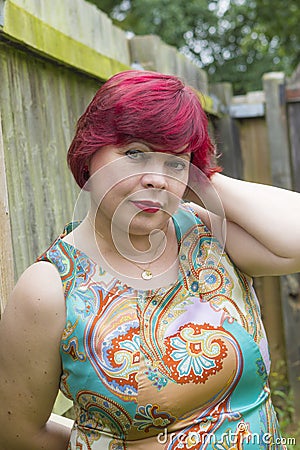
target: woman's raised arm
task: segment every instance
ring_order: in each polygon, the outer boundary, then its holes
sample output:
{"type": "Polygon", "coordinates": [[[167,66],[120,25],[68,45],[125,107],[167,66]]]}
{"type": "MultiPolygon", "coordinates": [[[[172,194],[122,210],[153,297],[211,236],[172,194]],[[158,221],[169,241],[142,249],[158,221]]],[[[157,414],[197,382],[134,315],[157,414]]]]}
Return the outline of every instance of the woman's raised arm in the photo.
{"type": "MultiPolygon", "coordinates": [[[[207,209],[219,215],[221,210],[216,211],[214,207],[217,192],[224,211],[227,227],[226,241],[225,243],[227,252],[240,269],[252,276],[273,275],[278,275],[300,271],[300,194],[295,192],[271,186],[238,180],[216,173],[211,177],[211,182],[207,184],[201,192],[201,199],[207,209]]],[[[205,223],[209,226],[209,219],[207,213],[204,209],[197,207],[198,211],[205,223]]],[[[193,194],[191,201],[198,203],[197,198],[193,194]]]]}

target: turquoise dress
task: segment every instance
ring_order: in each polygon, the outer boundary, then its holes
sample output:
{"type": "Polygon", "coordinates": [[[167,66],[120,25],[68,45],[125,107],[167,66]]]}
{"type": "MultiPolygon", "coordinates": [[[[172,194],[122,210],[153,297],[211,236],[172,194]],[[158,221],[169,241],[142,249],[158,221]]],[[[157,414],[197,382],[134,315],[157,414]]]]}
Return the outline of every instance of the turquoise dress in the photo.
{"type": "Polygon", "coordinates": [[[159,289],[143,291],[132,288],[102,269],[85,254],[61,239],[77,224],[70,224],[63,233],[39,259],[53,263],[59,272],[64,288],[66,307],[66,322],[60,345],[62,368],[60,387],[63,393],[74,402],[76,418],[69,443],[69,450],[152,450],[203,449],[226,450],[255,449],[283,449],[277,420],[271,401],[268,380],[270,364],[267,340],[261,319],[259,305],[253,289],[251,278],[242,273],[222,250],[219,244],[188,205],[183,204],[173,218],[178,241],[179,274],[177,282],[159,289]]]}

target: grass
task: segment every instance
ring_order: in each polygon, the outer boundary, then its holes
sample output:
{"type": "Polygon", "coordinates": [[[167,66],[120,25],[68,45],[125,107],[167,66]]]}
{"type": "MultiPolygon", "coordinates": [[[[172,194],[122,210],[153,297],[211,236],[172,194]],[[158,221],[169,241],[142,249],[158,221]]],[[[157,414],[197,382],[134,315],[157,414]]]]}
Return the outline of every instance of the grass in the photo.
{"type": "Polygon", "coordinates": [[[278,418],[281,430],[282,437],[286,439],[286,445],[289,450],[300,450],[300,424],[295,422],[294,415],[294,403],[293,394],[289,387],[285,369],[285,363],[282,361],[277,364],[277,367],[272,370],[270,376],[270,382],[273,402],[278,418]],[[291,439],[293,439],[295,443],[291,443],[291,439]]]}
{"type": "Polygon", "coordinates": [[[280,427],[282,428],[282,437],[287,439],[286,440],[287,448],[290,450],[300,450],[300,426],[295,424],[290,425],[284,429],[284,427],[280,427]],[[291,443],[291,439],[295,439],[295,444],[289,444],[290,441],[291,443]]]}

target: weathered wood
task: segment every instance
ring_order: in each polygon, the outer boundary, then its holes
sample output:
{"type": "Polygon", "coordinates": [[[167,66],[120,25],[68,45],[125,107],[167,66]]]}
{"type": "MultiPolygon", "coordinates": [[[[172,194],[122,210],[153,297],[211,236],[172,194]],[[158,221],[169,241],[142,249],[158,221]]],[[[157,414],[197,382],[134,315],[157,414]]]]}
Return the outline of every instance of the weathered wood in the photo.
{"type": "MultiPolygon", "coordinates": [[[[293,187],[292,179],[287,120],[285,90],[285,81],[283,73],[270,73],[263,76],[263,82],[266,99],[266,107],[270,152],[272,181],[274,185],[284,188],[289,189],[293,187]]],[[[293,274],[280,278],[281,284],[282,307],[285,329],[286,346],[289,380],[294,396],[295,417],[300,420],[300,404],[299,402],[300,394],[300,315],[299,274],[293,274]]],[[[282,233],[286,232],[283,228],[282,233]]]]}
{"type": "Polygon", "coordinates": [[[289,79],[289,87],[294,85],[295,84],[299,84],[300,82],[300,64],[299,62],[295,70],[289,79]]]}
{"type": "MultiPolygon", "coordinates": [[[[272,184],[271,168],[267,126],[264,118],[246,118],[238,121],[241,149],[243,164],[243,179],[247,181],[268,184],[272,184]]],[[[261,277],[254,280],[255,287],[262,310],[262,315],[264,324],[268,338],[271,358],[274,367],[282,366],[282,372],[285,370],[281,363],[286,360],[285,348],[284,344],[285,338],[283,327],[283,321],[281,304],[280,281],[278,277],[261,277]]],[[[282,375],[287,376],[286,372],[282,375]]]]}
{"type": "Polygon", "coordinates": [[[6,176],[4,150],[3,145],[1,121],[1,114],[0,116],[0,228],[1,232],[0,241],[0,319],[3,312],[9,296],[13,288],[14,284],[13,257],[13,251],[11,233],[10,222],[6,176]]]}
{"type": "Polygon", "coordinates": [[[146,70],[152,70],[177,75],[186,81],[190,85],[197,89],[202,93],[207,94],[208,86],[207,74],[182,54],[177,51],[175,47],[165,44],[157,35],[147,35],[145,36],[136,36],[129,41],[131,56],[132,61],[139,64],[146,70]]]}
{"type": "Polygon", "coordinates": [[[285,92],[285,81],[284,74],[280,72],[268,73],[263,76],[263,83],[266,101],[266,116],[271,156],[270,160],[271,162],[272,180],[275,185],[281,187],[288,189],[292,189],[290,157],[286,113],[285,92]]]}
{"type": "MultiPolygon", "coordinates": [[[[74,36],[74,29],[77,34],[77,28],[75,25],[72,33],[68,34],[57,27],[50,25],[45,21],[40,18],[40,8],[35,9],[35,4],[40,7],[41,1],[29,0],[25,2],[19,1],[6,0],[4,11],[3,28],[0,29],[0,37],[3,35],[6,39],[30,49],[46,58],[74,68],[78,71],[91,75],[100,79],[105,80],[114,74],[121,71],[130,69],[129,61],[123,64],[124,55],[129,58],[129,53],[127,39],[123,31],[124,52],[121,61],[114,58],[115,53],[107,55],[108,52],[101,52],[95,41],[84,43],[77,36],[74,36]]],[[[60,1],[60,6],[52,11],[60,10],[60,14],[54,17],[61,17],[65,24],[70,24],[70,19],[75,13],[75,17],[79,17],[79,11],[73,9],[73,14],[63,14],[60,1]]],[[[117,31],[111,26],[102,31],[107,35],[108,42],[113,42],[115,48],[119,48],[115,39],[109,38],[109,36],[119,36],[122,30],[117,31]]],[[[102,18],[100,11],[95,17],[102,18]]],[[[123,48],[122,40],[120,36],[120,47],[123,48]]],[[[100,20],[96,29],[100,28],[101,24],[100,20]]],[[[106,41],[102,39],[101,43],[102,47],[106,41]]],[[[86,4],[81,0],[77,0],[82,4],[86,4]]],[[[64,1],[61,5],[65,5],[64,1]]]]}
{"type": "Polygon", "coordinates": [[[224,169],[224,173],[232,177],[242,178],[242,163],[241,152],[238,133],[238,129],[235,121],[230,117],[229,110],[232,100],[233,93],[231,84],[227,83],[217,83],[210,85],[210,92],[218,98],[222,105],[223,109],[223,113],[219,119],[215,123],[215,139],[219,155],[221,155],[218,162],[224,169]]]}
{"type": "Polygon", "coordinates": [[[264,109],[264,105],[263,103],[259,103],[253,104],[243,103],[245,104],[232,104],[230,107],[230,116],[233,118],[248,118],[259,117],[263,117],[265,113],[264,109]]]}
{"type": "Polygon", "coordinates": [[[243,163],[243,179],[254,182],[261,183],[272,184],[268,137],[268,133],[265,120],[264,118],[249,118],[247,119],[238,120],[241,147],[241,151],[243,163]]]}
{"type": "Polygon", "coordinates": [[[288,114],[289,132],[289,136],[291,149],[292,171],[293,186],[296,191],[300,192],[300,150],[299,152],[300,146],[300,100],[299,102],[288,103],[288,114]]]}
{"type": "Polygon", "coordinates": [[[285,335],[283,327],[283,315],[281,303],[281,289],[280,287],[281,277],[260,277],[254,279],[254,285],[261,307],[262,317],[268,339],[270,353],[272,365],[271,368],[280,368],[281,375],[286,379],[288,375],[286,364],[281,364],[286,361],[285,335]]]}
{"type": "Polygon", "coordinates": [[[66,426],[67,428],[71,429],[73,425],[74,421],[66,417],[63,417],[57,414],[53,413],[52,413],[50,417],[51,421],[57,424],[66,426]]]}
{"type": "Polygon", "coordinates": [[[296,87],[286,88],[286,98],[287,102],[291,102],[289,103],[296,102],[300,102],[300,87],[298,86],[296,87]]]}
{"type": "Polygon", "coordinates": [[[3,26],[4,22],[4,4],[5,0],[0,0],[0,26],[3,26]]]}
{"type": "MultiPolygon", "coordinates": [[[[49,1],[39,0],[13,0],[13,4],[18,8],[20,13],[27,12],[52,28],[93,49],[101,54],[120,62],[126,65],[130,66],[130,59],[128,41],[125,31],[113,25],[112,21],[104,12],[99,10],[95,5],[81,0],[53,0],[49,1]]],[[[40,34],[38,28],[35,30],[36,38],[36,45],[41,44],[43,38],[40,34]]],[[[9,8],[12,6],[10,0],[6,0],[9,8]]]]}
{"type": "Polygon", "coordinates": [[[66,164],[66,152],[73,135],[76,121],[99,86],[99,82],[79,75],[69,70],[41,60],[0,42],[0,77],[1,81],[0,102],[2,113],[3,138],[13,242],[15,271],[17,278],[28,265],[34,262],[36,258],[62,230],[65,223],[72,220],[74,208],[79,191],[66,164]]]}
{"type": "Polygon", "coordinates": [[[66,412],[70,411],[73,407],[73,402],[62,394],[61,390],[57,395],[56,400],[53,409],[53,413],[56,414],[60,415],[60,416],[65,414],[66,412]]]}

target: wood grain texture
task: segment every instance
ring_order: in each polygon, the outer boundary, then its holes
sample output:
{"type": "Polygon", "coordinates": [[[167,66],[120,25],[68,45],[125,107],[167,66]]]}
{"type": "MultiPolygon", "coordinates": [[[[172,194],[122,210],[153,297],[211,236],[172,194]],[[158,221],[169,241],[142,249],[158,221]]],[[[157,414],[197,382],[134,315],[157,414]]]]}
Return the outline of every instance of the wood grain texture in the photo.
{"type": "MultiPolygon", "coordinates": [[[[276,186],[287,189],[293,189],[293,183],[290,144],[290,139],[288,125],[288,118],[285,91],[285,78],[283,73],[270,73],[263,76],[263,81],[266,98],[266,116],[268,128],[272,183],[276,186]]],[[[289,275],[280,277],[281,299],[285,336],[287,363],[289,382],[293,392],[294,400],[295,418],[299,423],[300,415],[300,404],[298,400],[300,397],[300,352],[299,335],[300,313],[300,274],[291,274],[289,275]]]]}
{"type": "Polygon", "coordinates": [[[118,27],[114,26],[111,19],[94,5],[82,0],[53,0],[49,1],[39,0],[6,0],[18,7],[27,11],[34,16],[40,19],[48,25],[79,42],[95,50],[100,53],[125,64],[130,64],[130,59],[129,50],[126,33],[118,27]]]}
{"type": "Polygon", "coordinates": [[[0,107],[2,118],[4,152],[14,254],[15,273],[17,278],[29,264],[33,263],[38,255],[48,247],[51,242],[62,230],[64,224],[72,219],[74,207],[79,191],[66,164],[66,153],[74,133],[76,121],[100,85],[97,81],[79,75],[69,70],[44,61],[0,42],[0,77],[1,81],[0,100],[0,107]]]}
{"type": "Polygon", "coordinates": [[[289,133],[291,152],[292,171],[293,187],[297,192],[300,192],[300,130],[300,100],[297,102],[288,103],[289,133]]]}
{"type": "Polygon", "coordinates": [[[6,173],[4,153],[4,148],[2,136],[1,117],[0,113],[0,228],[1,232],[0,241],[0,259],[1,263],[0,268],[0,319],[3,312],[9,296],[13,288],[14,284],[13,257],[12,237],[11,234],[7,187],[6,178],[6,173]]]}
{"type": "MultiPolygon", "coordinates": [[[[242,156],[243,174],[242,178],[247,181],[266,184],[272,184],[271,161],[267,126],[265,118],[246,118],[238,120],[239,136],[242,156]]],[[[281,365],[286,358],[285,343],[285,334],[283,326],[282,304],[282,300],[280,288],[280,277],[261,277],[254,280],[255,289],[261,306],[263,320],[269,341],[269,346],[273,367],[281,367],[281,373],[286,379],[287,373],[286,367],[281,365]]]]}

